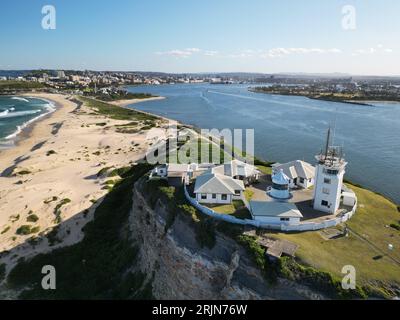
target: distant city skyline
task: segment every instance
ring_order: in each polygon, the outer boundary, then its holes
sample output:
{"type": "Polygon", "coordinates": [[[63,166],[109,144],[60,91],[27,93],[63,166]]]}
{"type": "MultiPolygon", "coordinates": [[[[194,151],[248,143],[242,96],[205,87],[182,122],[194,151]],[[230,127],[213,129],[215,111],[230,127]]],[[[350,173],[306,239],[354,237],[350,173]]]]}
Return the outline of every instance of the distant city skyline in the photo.
{"type": "Polygon", "coordinates": [[[63,1],[59,0],[40,1],[6,0],[1,3],[0,24],[2,49],[0,53],[0,70],[37,69],[113,70],[118,71],[151,71],[173,73],[250,72],[267,73],[343,73],[355,75],[383,75],[400,76],[400,45],[398,41],[400,25],[397,15],[400,11],[400,2],[393,0],[377,1],[338,0],[326,1],[310,0],[301,2],[265,0],[236,1],[220,0],[185,1],[181,0],[119,1],[86,1],[82,3],[76,0],[63,1]],[[43,5],[52,5],[56,10],[56,30],[46,30],[42,29],[42,9],[43,5]]]}

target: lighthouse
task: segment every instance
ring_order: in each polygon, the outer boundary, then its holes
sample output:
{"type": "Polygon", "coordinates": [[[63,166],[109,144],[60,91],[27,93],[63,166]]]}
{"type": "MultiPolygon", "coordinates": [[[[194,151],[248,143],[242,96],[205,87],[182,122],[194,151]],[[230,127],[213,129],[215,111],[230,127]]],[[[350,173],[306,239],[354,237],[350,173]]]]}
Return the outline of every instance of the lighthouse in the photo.
{"type": "Polygon", "coordinates": [[[331,146],[331,130],[329,127],[326,143],[325,150],[316,156],[317,161],[316,170],[315,182],[313,207],[317,210],[331,214],[335,214],[339,208],[341,199],[343,180],[347,163],[343,157],[342,147],[331,146]]]}
{"type": "Polygon", "coordinates": [[[289,181],[290,179],[285,174],[282,169],[276,173],[272,176],[272,180],[273,184],[271,188],[268,190],[268,194],[273,198],[283,200],[289,199],[291,196],[289,189],[289,181]]]}

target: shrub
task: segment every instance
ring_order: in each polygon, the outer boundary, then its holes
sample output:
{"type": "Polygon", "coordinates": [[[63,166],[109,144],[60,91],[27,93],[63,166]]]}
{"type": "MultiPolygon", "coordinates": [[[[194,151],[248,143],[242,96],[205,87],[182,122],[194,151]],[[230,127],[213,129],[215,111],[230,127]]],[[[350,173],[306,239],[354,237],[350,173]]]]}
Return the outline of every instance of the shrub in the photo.
{"type": "MultiPolygon", "coordinates": [[[[127,177],[112,190],[95,210],[94,219],[83,228],[84,234],[83,240],[76,244],[58,249],[45,254],[38,255],[29,260],[20,262],[11,271],[8,277],[8,285],[12,288],[22,288],[19,298],[24,299],[84,299],[90,297],[94,299],[103,299],[152,298],[151,291],[151,281],[144,283],[146,277],[137,273],[135,277],[129,272],[135,264],[137,249],[133,245],[129,234],[120,231],[126,226],[132,206],[132,184],[152,167],[144,164],[135,166],[131,171],[132,175],[127,177]],[[42,265],[52,264],[57,269],[57,282],[58,290],[43,290],[41,286],[42,276],[41,271],[42,265]]],[[[59,229],[55,228],[52,232],[59,229]]]]}
{"type": "Polygon", "coordinates": [[[19,175],[26,175],[31,174],[31,171],[27,170],[22,170],[17,173],[19,175]]]}
{"type": "Polygon", "coordinates": [[[39,219],[39,217],[37,215],[33,214],[29,215],[27,218],[27,222],[32,222],[34,223],[38,221],[39,219]]]}
{"type": "Polygon", "coordinates": [[[398,224],[396,224],[392,223],[394,224],[390,224],[390,228],[391,227],[399,231],[400,231],[400,225],[398,224]]]}
{"type": "Polygon", "coordinates": [[[2,234],[4,234],[9,231],[11,227],[10,226],[6,226],[8,227],[5,227],[1,233],[2,234]]]}
{"type": "Polygon", "coordinates": [[[1,282],[5,279],[6,269],[6,265],[4,264],[0,264],[0,282],[1,282]]]}
{"type": "Polygon", "coordinates": [[[45,204],[49,204],[50,203],[58,200],[58,197],[54,196],[50,198],[45,200],[44,201],[45,204]]]}
{"type": "Polygon", "coordinates": [[[57,243],[59,243],[62,241],[58,237],[59,226],[55,226],[47,235],[47,238],[50,246],[52,246],[57,243]]]}
{"type": "Polygon", "coordinates": [[[97,177],[105,176],[107,174],[108,170],[112,168],[113,167],[106,167],[102,168],[97,174],[97,177]]]}
{"type": "Polygon", "coordinates": [[[54,213],[56,217],[55,221],[56,223],[60,223],[61,221],[61,208],[65,205],[71,202],[71,200],[67,198],[65,198],[59,202],[54,209],[54,213]]]}
{"type": "Polygon", "coordinates": [[[47,151],[46,155],[49,156],[57,153],[53,150],[48,150],[50,151],[47,151]]]}
{"type": "Polygon", "coordinates": [[[30,234],[39,232],[40,228],[38,227],[33,227],[29,225],[23,225],[16,230],[16,234],[21,235],[28,235],[30,234]]]}
{"type": "Polygon", "coordinates": [[[206,247],[210,249],[211,249],[215,246],[216,240],[216,236],[214,224],[212,220],[213,219],[204,219],[199,222],[195,225],[196,231],[196,239],[200,246],[202,247],[206,247]]]}

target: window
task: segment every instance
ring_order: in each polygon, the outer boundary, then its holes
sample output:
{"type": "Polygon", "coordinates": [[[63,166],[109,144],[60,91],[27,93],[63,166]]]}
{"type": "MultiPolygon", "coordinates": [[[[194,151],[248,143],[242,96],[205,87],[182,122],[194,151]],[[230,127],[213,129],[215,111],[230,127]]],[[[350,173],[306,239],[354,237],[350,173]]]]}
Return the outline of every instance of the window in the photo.
{"type": "Polygon", "coordinates": [[[216,199],[217,197],[217,195],[216,194],[212,194],[212,199],[216,199]]]}
{"type": "Polygon", "coordinates": [[[330,190],[327,188],[323,188],[322,191],[323,193],[329,195],[330,194],[330,190]]]}
{"type": "Polygon", "coordinates": [[[203,200],[207,199],[207,194],[201,194],[201,199],[203,200]]]}
{"type": "Polygon", "coordinates": [[[280,221],[290,221],[290,219],[288,218],[280,218],[280,221]]]}
{"type": "Polygon", "coordinates": [[[331,184],[331,179],[328,178],[324,178],[324,183],[327,184],[331,184]]]}
{"type": "Polygon", "coordinates": [[[241,191],[239,190],[235,190],[235,195],[240,195],[241,191]]]}
{"type": "Polygon", "coordinates": [[[300,178],[300,183],[302,183],[303,184],[305,180],[304,178],[300,178]]]}
{"type": "Polygon", "coordinates": [[[321,203],[322,206],[324,206],[328,207],[328,201],[324,200],[322,200],[321,203]]]}
{"type": "Polygon", "coordinates": [[[221,200],[227,200],[227,195],[226,194],[222,194],[221,196],[221,200]]]}
{"type": "Polygon", "coordinates": [[[289,189],[288,185],[284,185],[276,184],[274,182],[273,187],[273,189],[278,190],[287,190],[289,189]]]}
{"type": "Polygon", "coordinates": [[[323,172],[330,175],[337,175],[339,172],[339,170],[337,169],[324,169],[323,172]]]}

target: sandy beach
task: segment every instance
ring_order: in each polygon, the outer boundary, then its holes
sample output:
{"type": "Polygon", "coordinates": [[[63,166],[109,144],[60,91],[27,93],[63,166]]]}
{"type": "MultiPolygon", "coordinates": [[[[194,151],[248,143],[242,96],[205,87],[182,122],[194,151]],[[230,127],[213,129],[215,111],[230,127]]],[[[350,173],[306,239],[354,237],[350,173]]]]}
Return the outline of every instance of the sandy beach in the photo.
{"type": "MultiPolygon", "coordinates": [[[[39,93],[26,95],[52,101],[57,107],[56,111],[39,120],[23,131],[16,146],[0,152],[0,264],[5,263],[8,271],[21,257],[28,257],[55,249],[60,246],[70,245],[81,240],[83,236],[82,227],[92,219],[95,203],[107,193],[105,181],[116,178],[109,178],[97,175],[102,168],[120,168],[136,162],[143,157],[150,143],[146,136],[146,132],[130,133],[119,133],[116,126],[124,124],[130,121],[113,120],[108,117],[94,114],[93,110],[83,105],[79,108],[69,95],[39,93]],[[62,225],[57,234],[61,242],[51,246],[46,236],[62,220],[62,225]],[[20,226],[27,226],[35,231],[28,234],[21,234],[20,226]],[[31,240],[35,238],[40,239],[37,243],[31,240]],[[7,253],[12,249],[13,255],[7,253]]],[[[119,101],[112,103],[122,107],[142,100],[119,101]]],[[[157,126],[163,126],[164,119],[157,120],[157,126]]],[[[159,97],[148,100],[162,99],[159,97]]]]}

